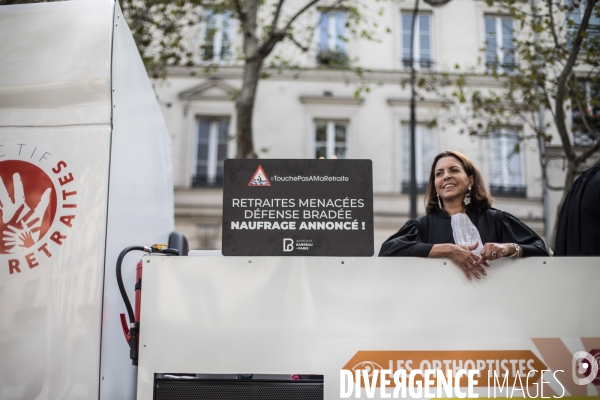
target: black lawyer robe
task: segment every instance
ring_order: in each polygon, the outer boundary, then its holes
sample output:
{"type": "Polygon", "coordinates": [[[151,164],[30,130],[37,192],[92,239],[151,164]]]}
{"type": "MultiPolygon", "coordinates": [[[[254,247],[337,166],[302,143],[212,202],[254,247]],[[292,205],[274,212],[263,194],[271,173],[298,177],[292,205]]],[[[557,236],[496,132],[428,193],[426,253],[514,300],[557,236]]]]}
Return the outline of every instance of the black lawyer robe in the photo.
{"type": "Polygon", "coordinates": [[[575,181],[566,197],[558,219],[555,250],[554,256],[600,256],[600,165],[587,170],[575,181]]]}
{"type": "MultiPolygon", "coordinates": [[[[453,236],[451,224],[451,218],[444,210],[409,221],[395,234],[386,240],[382,245],[379,256],[391,256],[428,257],[433,245],[438,244],[455,243],[453,236]]],[[[466,213],[478,230],[482,240],[483,244],[490,242],[497,243],[517,243],[522,247],[523,257],[532,256],[548,256],[543,240],[532,230],[517,218],[508,213],[493,209],[485,211],[479,211],[469,208],[466,213]]]]}

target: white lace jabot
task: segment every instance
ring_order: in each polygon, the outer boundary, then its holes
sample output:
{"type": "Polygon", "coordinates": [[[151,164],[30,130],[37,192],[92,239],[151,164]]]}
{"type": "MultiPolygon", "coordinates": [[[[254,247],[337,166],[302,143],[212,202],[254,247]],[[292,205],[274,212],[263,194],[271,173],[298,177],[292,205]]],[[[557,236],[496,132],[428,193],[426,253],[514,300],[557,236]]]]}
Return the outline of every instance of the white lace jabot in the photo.
{"type": "Polygon", "coordinates": [[[480,235],[477,229],[466,214],[462,213],[459,213],[451,216],[451,225],[455,244],[460,245],[472,245],[476,241],[478,242],[478,246],[473,252],[479,256],[483,247],[480,235]]]}

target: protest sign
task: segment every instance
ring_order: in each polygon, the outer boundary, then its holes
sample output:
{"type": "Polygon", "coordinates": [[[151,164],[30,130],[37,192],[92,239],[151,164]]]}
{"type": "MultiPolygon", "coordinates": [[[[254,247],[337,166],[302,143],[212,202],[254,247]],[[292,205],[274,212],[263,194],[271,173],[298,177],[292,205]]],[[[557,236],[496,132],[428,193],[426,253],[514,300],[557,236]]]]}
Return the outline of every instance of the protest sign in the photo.
{"type": "Polygon", "coordinates": [[[373,246],[372,162],[368,160],[249,160],[231,159],[225,161],[225,176],[223,210],[223,233],[222,252],[227,256],[261,255],[266,256],[373,256],[373,246]]]}

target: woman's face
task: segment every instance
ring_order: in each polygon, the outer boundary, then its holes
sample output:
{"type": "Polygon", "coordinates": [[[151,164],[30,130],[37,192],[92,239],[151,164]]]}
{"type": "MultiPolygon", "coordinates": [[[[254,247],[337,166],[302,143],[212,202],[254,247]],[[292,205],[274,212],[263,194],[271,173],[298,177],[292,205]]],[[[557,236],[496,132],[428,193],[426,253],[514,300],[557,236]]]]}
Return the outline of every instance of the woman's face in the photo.
{"type": "Polygon", "coordinates": [[[468,176],[462,163],[457,158],[450,156],[440,158],[436,164],[434,172],[435,180],[435,185],[436,191],[443,200],[447,202],[457,199],[462,201],[465,195],[468,191],[469,186],[473,186],[473,176],[468,176]]]}

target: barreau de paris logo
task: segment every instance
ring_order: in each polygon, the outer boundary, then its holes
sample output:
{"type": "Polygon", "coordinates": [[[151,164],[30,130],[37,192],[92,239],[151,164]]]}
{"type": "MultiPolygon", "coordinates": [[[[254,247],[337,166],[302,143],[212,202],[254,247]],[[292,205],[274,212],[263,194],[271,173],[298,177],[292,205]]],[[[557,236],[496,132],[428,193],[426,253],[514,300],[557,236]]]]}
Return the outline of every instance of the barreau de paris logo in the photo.
{"type": "Polygon", "coordinates": [[[17,143],[7,143],[2,145],[3,156],[0,160],[0,277],[15,274],[20,274],[48,262],[62,247],[73,226],[77,207],[77,182],[66,161],[56,158],[50,153],[33,144],[17,143]]]}
{"type": "Polygon", "coordinates": [[[259,165],[248,184],[248,186],[271,186],[271,184],[263,169],[261,165],[259,165]]]}

